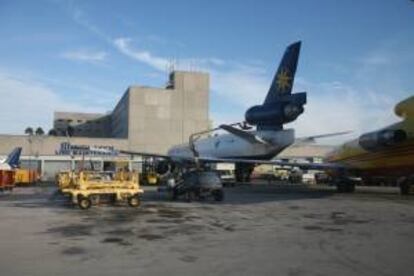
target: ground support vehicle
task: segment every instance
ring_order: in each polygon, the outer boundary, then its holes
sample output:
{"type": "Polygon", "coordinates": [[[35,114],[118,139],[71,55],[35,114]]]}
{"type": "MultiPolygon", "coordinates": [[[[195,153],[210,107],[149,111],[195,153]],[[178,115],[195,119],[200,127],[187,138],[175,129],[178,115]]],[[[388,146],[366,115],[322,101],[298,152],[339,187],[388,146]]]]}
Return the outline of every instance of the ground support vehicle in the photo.
{"type": "Polygon", "coordinates": [[[138,173],[134,172],[118,172],[114,174],[110,173],[95,172],[89,171],[82,171],[78,173],[66,172],[58,176],[58,184],[63,194],[69,195],[73,203],[78,205],[82,209],[89,209],[92,205],[96,205],[107,198],[114,203],[126,200],[131,207],[139,207],[141,200],[140,198],[144,191],[140,187],[138,173]]]}
{"type": "Polygon", "coordinates": [[[214,171],[203,171],[195,170],[183,174],[182,180],[172,186],[170,185],[168,188],[172,195],[173,200],[183,197],[188,201],[197,200],[202,200],[211,197],[216,201],[221,201],[224,199],[224,195],[223,186],[220,177],[218,173],[214,171]]]}
{"type": "Polygon", "coordinates": [[[20,185],[25,186],[38,182],[40,178],[37,170],[23,169],[16,169],[15,172],[15,180],[16,184],[20,185]]]}
{"type": "Polygon", "coordinates": [[[15,186],[15,171],[13,170],[0,170],[0,190],[1,192],[6,191],[12,191],[15,186]]]}

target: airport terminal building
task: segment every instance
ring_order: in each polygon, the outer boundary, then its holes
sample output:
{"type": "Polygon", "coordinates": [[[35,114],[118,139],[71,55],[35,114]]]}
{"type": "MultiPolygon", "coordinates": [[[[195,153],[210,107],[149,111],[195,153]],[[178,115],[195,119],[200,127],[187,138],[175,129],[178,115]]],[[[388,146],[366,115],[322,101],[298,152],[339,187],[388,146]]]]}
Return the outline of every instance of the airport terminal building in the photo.
{"type": "Polygon", "coordinates": [[[48,135],[0,135],[0,155],[5,156],[15,147],[23,146],[22,159],[22,166],[39,169],[44,180],[52,180],[58,170],[75,168],[81,163],[94,162],[95,166],[103,168],[110,166],[113,162],[120,163],[125,162],[132,169],[139,168],[140,159],[130,160],[130,156],[112,156],[101,151],[99,149],[111,149],[158,153],[163,154],[173,145],[188,142],[190,134],[208,129],[209,125],[209,75],[205,73],[193,72],[173,71],[165,88],[157,88],[141,86],[133,86],[129,87],[111,112],[107,114],[64,112],[54,112],[53,132],[48,135]]]}

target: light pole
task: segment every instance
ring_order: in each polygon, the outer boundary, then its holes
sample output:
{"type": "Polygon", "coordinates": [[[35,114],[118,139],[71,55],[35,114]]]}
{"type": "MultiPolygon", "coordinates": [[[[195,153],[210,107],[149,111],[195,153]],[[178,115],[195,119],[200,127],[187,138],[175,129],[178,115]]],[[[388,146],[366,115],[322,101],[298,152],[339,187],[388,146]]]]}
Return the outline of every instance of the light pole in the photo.
{"type": "Polygon", "coordinates": [[[29,133],[28,139],[29,145],[29,170],[33,169],[32,168],[31,166],[32,166],[32,141],[33,143],[32,138],[32,133],[29,133]]]}

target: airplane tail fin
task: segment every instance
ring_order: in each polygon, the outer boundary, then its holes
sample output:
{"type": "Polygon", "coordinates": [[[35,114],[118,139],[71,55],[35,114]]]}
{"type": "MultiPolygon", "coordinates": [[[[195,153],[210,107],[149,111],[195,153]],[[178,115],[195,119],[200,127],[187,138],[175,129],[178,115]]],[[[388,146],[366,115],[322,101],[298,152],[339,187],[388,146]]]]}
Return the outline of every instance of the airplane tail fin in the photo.
{"type": "Polygon", "coordinates": [[[22,149],[21,147],[17,147],[10,153],[4,162],[10,165],[10,167],[15,168],[19,166],[20,157],[22,149]]]}
{"type": "Polygon", "coordinates": [[[278,101],[281,96],[291,94],[293,84],[295,75],[300,52],[301,45],[301,41],[297,41],[288,46],[285,51],[282,59],[280,63],[272,82],[267,95],[263,104],[265,105],[273,103],[278,101]]]}
{"type": "Polygon", "coordinates": [[[304,106],[306,103],[306,92],[296,93],[292,94],[292,88],[298,62],[301,44],[301,40],[297,42],[293,43],[287,47],[284,54],[266,97],[262,105],[253,106],[246,111],[245,116],[245,120],[248,124],[257,126],[257,130],[278,130],[283,129],[283,124],[284,124],[294,121],[298,116],[304,112],[303,104],[304,106]]]}

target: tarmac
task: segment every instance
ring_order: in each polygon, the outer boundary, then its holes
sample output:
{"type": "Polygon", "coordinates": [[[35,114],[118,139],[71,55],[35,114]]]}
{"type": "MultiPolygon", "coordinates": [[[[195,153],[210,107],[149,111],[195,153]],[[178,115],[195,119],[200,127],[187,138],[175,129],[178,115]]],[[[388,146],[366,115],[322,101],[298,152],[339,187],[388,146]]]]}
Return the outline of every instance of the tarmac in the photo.
{"type": "Polygon", "coordinates": [[[159,195],[153,187],[145,187],[146,192],[141,207],[135,209],[127,206],[95,206],[85,211],[72,206],[65,198],[54,195],[56,187],[46,186],[16,188],[11,194],[0,194],[0,275],[214,275],[414,275],[414,196],[399,196],[397,188],[368,188],[358,187],[355,194],[337,194],[332,187],[292,185],[254,184],[225,188],[225,200],[219,204],[213,201],[197,202],[173,202],[159,195]]]}

